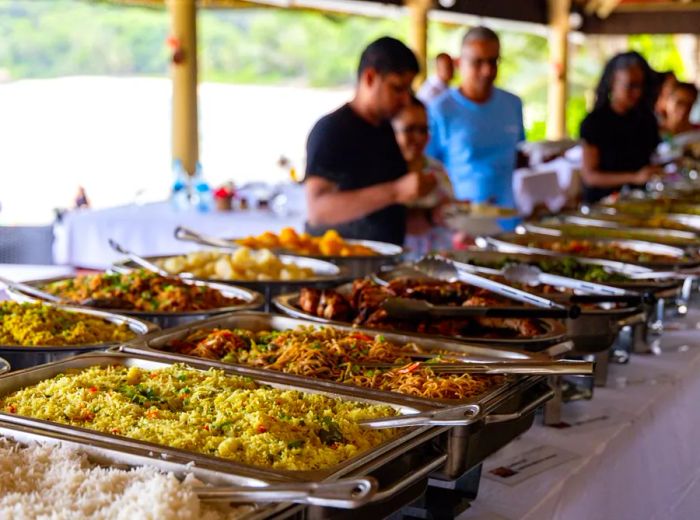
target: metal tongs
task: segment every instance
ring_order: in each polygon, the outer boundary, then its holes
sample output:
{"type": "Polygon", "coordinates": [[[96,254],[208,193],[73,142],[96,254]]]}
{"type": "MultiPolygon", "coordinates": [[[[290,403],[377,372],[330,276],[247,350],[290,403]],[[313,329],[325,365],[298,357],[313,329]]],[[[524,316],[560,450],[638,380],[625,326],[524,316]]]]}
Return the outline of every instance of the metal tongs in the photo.
{"type": "Polygon", "coordinates": [[[140,266],[149,271],[154,272],[162,276],[169,277],[192,278],[194,277],[191,273],[185,272],[177,274],[170,273],[156,264],[128,250],[119,244],[114,240],[110,238],[108,242],[111,248],[115,251],[126,256],[135,263],[140,266]]]}
{"type": "Polygon", "coordinates": [[[0,277],[0,286],[3,286],[7,288],[22,292],[41,299],[55,303],[65,303],[64,300],[57,296],[49,293],[27,284],[13,281],[3,277],[0,277]]]}
{"type": "Polygon", "coordinates": [[[578,294],[568,295],[568,301],[572,303],[579,303],[618,302],[636,304],[648,299],[648,295],[643,295],[637,292],[615,287],[544,272],[537,266],[524,263],[515,263],[506,265],[503,269],[496,269],[468,264],[454,261],[455,265],[460,269],[489,276],[500,276],[512,282],[535,287],[541,285],[550,285],[574,290],[586,294],[578,294]]]}
{"type": "Polygon", "coordinates": [[[232,241],[227,240],[202,234],[184,226],[179,226],[175,229],[174,234],[175,238],[179,240],[192,242],[213,247],[232,249],[236,249],[240,247],[239,245],[232,241]]]}
{"type": "Polygon", "coordinates": [[[700,275],[700,268],[696,268],[692,269],[683,269],[676,271],[653,271],[640,273],[636,273],[628,275],[631,280],[644,280],[648,279],[657,280],[667,279],[684,280],[688,278],[699,277],[700,275]]]}
{"type": "Polygon", "coordinates": [[[321,506],[334,507],[349,509],[358,507],[370,501],[378,489],[378,482],[373,477],[365,477],[354,479],[342,479],[330,482],[312,482],[273,484],[262,487],[210,487],[206,486],[195,488],[198,498],[204,501],[223,501],[231,503],[290,502],[321,506]]]}
{"type": "Polygon", "coordinates": [[[431,317],[436,318],[460,318],[471,317],[512,318],[517,317],[524,318],[555,318],[560,319],[575,318],[580,315],[580,308],[576,306],[557,308],[505,307],[465,306],[434,305],[424,300],[396,297],[385,300],[381,305],[390,317],[406,319],[431,317]]]}
{"type": "Polygon", "coordinates": [[[468,374],[491,375],[592,375],[594,367],[594,362],[574,360],[538,361],[514,361],[487,363],[430,363],[418,362],[407,365],[401,365],[386,363],[363,363],[359,366],[370,369],[404,369],[408,372],[421,368],[429,368],[434,374],[468,374]]]}
{"type": "Polygon", "coordinates": [[[546,309],[570,310],[567,307],[553,301],[477,275],[458,267],[455,262],[439,255],[425,257],[415,264],[414,268],[428,276],[450,282],[458,280],[481,288],[511,299],[546,309]]]}
{"type": "Polygon", "coordinates": [[[460,426],[467,425],[481,420],[483,415],[481,407],[475,404],[462,405],[419,413],[402,415],[398,416],[364,420],[358,421],[358,425],[369,428],[376,429],[421,426],[460,426]]]}

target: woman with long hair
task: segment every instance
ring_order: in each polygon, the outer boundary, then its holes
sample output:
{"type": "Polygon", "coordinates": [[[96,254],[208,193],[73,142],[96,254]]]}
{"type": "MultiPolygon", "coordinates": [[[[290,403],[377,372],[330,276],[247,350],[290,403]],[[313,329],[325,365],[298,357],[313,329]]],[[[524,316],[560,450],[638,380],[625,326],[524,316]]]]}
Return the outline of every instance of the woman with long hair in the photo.
{"type": "Polygon", "coordinates": [[[583,193],[584,202],[593,203],[625,186],[641,187],[655,174],[661,172],[660,168],[650,165],[650,159],[660,141],[658,126],[653,110],[654,97],[653,72],[643,57],[634,51],[615,55],[606,65],[596,91],[595,109],[582,121],[580,134],[583,141],[583,165],[581,174],[584,188],[583,193]]]}

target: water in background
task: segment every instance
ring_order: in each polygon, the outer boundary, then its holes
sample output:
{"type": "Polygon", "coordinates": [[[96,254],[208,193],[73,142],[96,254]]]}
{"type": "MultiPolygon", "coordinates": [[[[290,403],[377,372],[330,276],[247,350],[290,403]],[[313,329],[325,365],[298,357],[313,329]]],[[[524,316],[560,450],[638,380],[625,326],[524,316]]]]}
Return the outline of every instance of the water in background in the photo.
{"type": "MultiPolygon", "coordinates": [[[[0,225],[49,223],[53,218],[53,208],[70,208],[79,186],[84,186],[94,208],[166,199],[171,182],[170,114],[171,84],[167,78],[70,77],[44,80],[24,80],[0,85],[0,225]]],[[[245,86],[222,84],[202,84],[199,89],[200,107],[200,155],[206,179],[215,186],[231,179],[239,185],[252,180],[273,182],[286,181],[285,172],[276,164],[281,155],[288,157],[296,168],[303,171],[305,141],[311,127],[319,117],[350,99],[351,90],[328,90],[289,87],[245,86]]]]}

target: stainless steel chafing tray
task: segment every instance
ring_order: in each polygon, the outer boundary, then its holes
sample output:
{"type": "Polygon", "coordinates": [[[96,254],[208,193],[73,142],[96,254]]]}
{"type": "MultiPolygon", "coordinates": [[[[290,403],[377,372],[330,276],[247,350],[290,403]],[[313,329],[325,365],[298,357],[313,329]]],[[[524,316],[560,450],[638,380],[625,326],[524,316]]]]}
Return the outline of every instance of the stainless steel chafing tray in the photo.
{"type": "MultiPolygon", "coordinates": [[[[617,307],[607,308],[599,305],[594,307],[582,307],[580,315],[575,319],[565,319],[567,334],[574,344],[572,354],[580,354],[597,353],[607,351],[614,342],[621,327],[628,323],[634,315],[639,320],[644,320],[644,310],[640,307],[617,307]]],[[[409,265],[392,268],[387,269],[374,275],[375,279],[387,283],[393,279],[408,276],[412,278],[425,277],[409,265]]],[[[543,296],[557,300],[550,293],[543,296]]]]}
{"type": "Polygon", "coordinates": [[[700,231],[700,215],[671,214],[659,215],[657,219],[658,223],[651,223],[651,220],[643,217],[637,217],[621,214],[608,214],[604,212],[591,211],[588,213],[579,213],[563,214],[556,217],[556,221],[563,223],[568,223],[580,226],[590,226],[611,229],[624,229],[630,227],[639,227],[647,229],[664,230],[671,230],[694,234],[696,237],[700,231]],[[665,225],[666,221],[670,225],[665,225]]]}
{"type": "MultiPolygon", "coordinates": [[[[669,256],[673,260],[658,262],[654,261],[648,262],[628,262],[636,265],[640,265],[654,269],[667,269],[671,267],[683,268],[696,266],[700,263],[700,259],[697,255],[691,258],[684,249],[667,245],[637,240],[593,239],[588,241],[593,242],[602,246],[609,245],[615,245],[643,253],[669,256]]],[[[545,240],[552,240],[552,235],[504,233],[491,237],[479,237],[476,242],[477,246],[489,249],[494,249],[501,252],[512,253],[536,254],[554,256],[571,256],[547,249],[528,246],[530,239],[545,240]]]]}
{"type": "MultiPolygon", "coordinates": [[[[277,255],[283,263],[293,263],[301,267],[313,269],[317,276],[301,280],[282,280],[254,281],[242,280],[194,279],[209,284],[215,283],[220,286],[233,285],[264,294],[264,301],[266,308],[269,307],[274,296],[305,286],[320,287],[327,287],[338,283],[350,277],[344,267],[340,267],[330,262],[313,258],[288,255],[277,255]]],[[[114,272],[125,273],[140,267],[129,260],[124,260],[113,264],[111,268],[114,272]]],[[[149,261],[157,261],[180,255],[157,256],[145,257],[149,261]]]]}
{"type": "MultiPolygon", "coordinates": [[[[12,366],[16,370],[46,363],[82,353],[98,350],[105,350],[115,345],[116,341],[97,344],[75,345],[47,345],[35,346],[13,345],[0,345],[0,355],[7,359],[12,366]]],[[[119,325],[126,324],[130,330],[139,336],[143,336],[158,329],[156,325],[147,321],[111,312],[79,307],[43,303],[65,311],[82,313],[97,318],[101,318],[110,323],[119,325]]]]}
{"type": "MultiPolygon", "coordinates": [[[[530,351],[538,351],[547,349],[555,345],[561,345],[561,350],[569,350],[571,345],[566,336],[566,328],[560,321],[552,319],[536,319],[538,325],[545,331],[541,334],[533,337],[521,338],[507,338],[472,336],[457,336],[451,337],[422,334],[410,332],[411,335],[419,336],[425,338],[431,338],[436,337],[443,341],[462,341],[474,344],[481,344],[493,346],[502,346],[514,348],[523,348],[530,351]]],[[[288,294],[281,295],[273,299],[275,307],[281,312],[291,317],[327,324],[338,325],[343,325],[348,323],[337,322],[325,319],[306,312],[299,307],[299,291],[288,294]]],[[[339,293],[347,296],[351,293],[352,284],[344,284],[333,288],[339,293]]]]}
{"type": "MultiPolygon", "coordinates": [[[[451,428],[446,444],[447,456],[442,473],[448,478],[456,478],[480,463],[484,458],[529,428],[533,421],[535,409],[554,395],[543,376],[508,377],[503,384],[496,387],[481,396],[463,401],[429,399],[378,390],[362,389],[363,394],[381,400],[393,398],[406,405],[421,409],[453,406],[469,402],[478,404],[483,414],[483,418],[470,425],[451,428]]],[[[251,330],[283,330],[302,326],[319,325],[315,322],[261,313],[242,313],[234,315],[217,317],[204,321],[155,334],[121,347],[124,352],[135,353],[140,352],[170,361],[189,362],[194,358],[207,365],[227,370],[235,366],[238,371],[249,374],[268,373],[273,371],[248,366],[190,357],[164,351],[171,342],[185,337],[195,330],[218,328],[235,328],[251,330]]],[[[550,359],[549,354],[559,356],[563,352],[562,345],[555,346],[549,353],[532,353],[519,350],[467,344],[428,337],[338,325],[333,324],[335,328],[346,331],[373,334],[381,333],[387,340],[398,344],[413,343],[428,351],[446,350],[454,352],[472,361],[535,360],[550,359]]],[[[316,384],[332,391],[349,386],[326,381],[312,379],[316,384]]],[[[296,383],[310,380],[304,377],[284,374],[285,380],[296,383]]]]}
{"type": "MultiPolygon", "coordinates": [[[[199,467],[266,481],[320,481],[353,475],[359,468],[363,468],[390,453],[397,457],[401,455],[401,448],[409,444],[411,440],[424,434],[428,435],[427,442],[443,433],[446,428],[422,427],[401,429],[396,437],[336,466],[324,470],[304,471],[278,470],[270,468],[252,466],[217,457],[127,438],[78,427],[26,417],[0,411],[0,421],[59,432],[88,441],[97,440],[125,449],[146,450],[164,458],[192,461],[199,467]]],[[[127,355],[116,351],[97,354],[86,354],[68,359],[8,374],[0,378],[0,395],[5,395],[53,377],[69,369],[81,369],[97,366],[121,365],[129,367],[136,366],[146,369],[164,368],[173,364],[171,361],[133,354],[127,355]]],[[[256,374],[233,367],[227,367],[226,372],[233,375],[249,377],[261,384],[277,388],[298,390],[309,393],[318,393],[342,399],[388,405],[405,414],[423,411],[428,407],[407,406],[400,398],[380,400],[375,395],[352,387],[328,389],[312,380],[296,381],[284,375],[270,372],[256,374]]],[[[212,366],[189,357],[187,365],[195,369],[206,370],[212,366]]]]}
{"type": "MultiPolygon", "coordinates": [[[[125,450],[97,440],[86,442],[60,432],[42,430],[32,427],[0,422],[0,437],[9,439],[22,445],[39,444],[64,446],[86,454],[91,462],[99,466],[129,469],[144,466],[153,467],[164,473],[173,473],[179,480],[191,474],[205,485],[218,486],[231,486],[262,487],[266,485],[266,481],[205,469],[185,460],[180,461],[154,456],[142,450],[125,450]]],[[[275,518],[287,518],[302,511],[304,506],[289,504],[262,503],[245,505],[246,510],[236,514],[238,520],[259,520],[275,518]]]]}
{"type": "Polygon", "coordinates": [[[560,237],[604,239],[639,240],[669,245],[697,250],[700,245],[700,239],[696,233],[685,231],[669,229],[648,228],[617,226],[608,226],[603,220],[603,225],[597,225],[595,220],[586,224],[577,224],[561,221],[556,218],[542,220],[538,222],[526,222],[518,226],[518,231],[560,237]]]}
{"type": "MultiPolygon", "coordinates": [[[[346,275],[352,277],[360,277],[365,276],[375,271],[384,265],[397,263],[404,253],[403,247],[393,244],[368,240],[344,239],[348,244],[364,246],[376,251],[377,255],[345,256],[323,256],[303,255],[295,252],[282,249],[272,249],[276,252],[300,257],[313,258],[333,263],[343,268],[346,275]]],[[[217,238],[213,239],[193,233],[189,230],[181,227],[175,230],[175,237],[180,240],[192,242],[209,247],[234,250],[240,247],[236,242],[237,238],[217,238]]]]}
{"type": "MultiPolygon", "coordinates": [[[[255,310],[261,308],[264,303],[264,297],[259,293],[250,289],[231,285],[194,280],[186,282],[199,286],[205,286],[211,289],[219,291],[222,295],[231,298],[235,297],[243,300],[243,304],[207,310],[176,312],[155,312],[132,310],[109,309],[108,312],[129,316],[154,323],[163,328],[167,328],[179,325],[218,314],[244,310],[255,310]]],[[[27,302],[42,301],[31,295],[17,290],[7,288],[6,291],[11,298],[16,301],[27,302]]],[[[50,283],[68,280],[73,278],[60,277],[49,279],[37,280],[25,282],[29,285],[40,288],[50,283]]],[[[82,312],[92,312],[89,307],[75,307],[82,312]]]]}

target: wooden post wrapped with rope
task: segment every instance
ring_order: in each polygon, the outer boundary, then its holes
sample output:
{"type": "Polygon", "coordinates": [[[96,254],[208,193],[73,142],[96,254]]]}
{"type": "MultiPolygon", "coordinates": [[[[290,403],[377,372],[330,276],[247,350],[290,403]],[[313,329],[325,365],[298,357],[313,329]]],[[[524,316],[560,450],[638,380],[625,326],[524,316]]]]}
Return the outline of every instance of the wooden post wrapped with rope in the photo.
{"type": "Polygon", "coordinates": [[[568,82],[568,37],[570,26],[569,18],[571,4],[571,0],[548,0],[550,26],[549,39],[549,61],[548,102],[547,123],[546,127],[548,139],[556,140],[565,138],[567,134],[566,123],[566,113],[568,82]]]}
{"type": "Polygon", "coordinates": [[[194,174],[199,158],[198,111],[197,86],[198,85],[196,11],[195,0],[167,0],[167,4],[170,14],[171,26],[168,44],[172,50],[171,67],[171,74],[173,87],[172,96],[172,159],[181,161],[183,167],[190,175],[194,174]]]}
{"type": "Polygon", "coordinates": [[[409,45],[416,55],[420,67],[420,71],[415,80],[414,86],[418,87],[422,84],[427,75],[427,55],[428,33],[428,14],[433,4],[432,0],[406,0],[406,4],[409,14],[409,45]]]}

